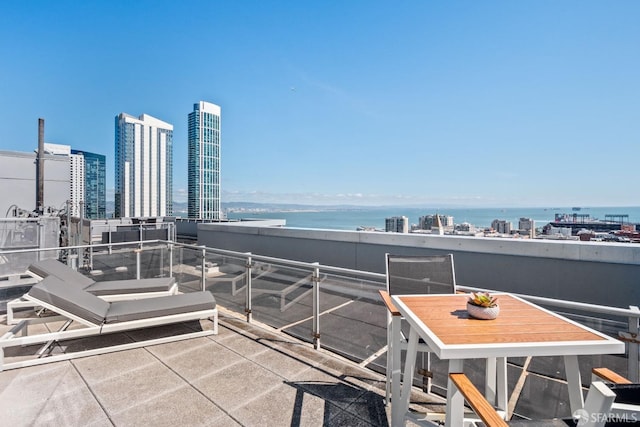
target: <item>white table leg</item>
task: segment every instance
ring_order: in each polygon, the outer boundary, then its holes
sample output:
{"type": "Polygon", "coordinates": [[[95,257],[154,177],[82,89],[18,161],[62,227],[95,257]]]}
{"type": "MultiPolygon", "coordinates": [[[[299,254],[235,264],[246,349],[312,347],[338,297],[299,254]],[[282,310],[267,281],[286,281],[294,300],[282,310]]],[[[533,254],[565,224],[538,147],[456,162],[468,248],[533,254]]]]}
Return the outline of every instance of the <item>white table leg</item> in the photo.
{"type": "Polygon", "coordinates": [[[571,413],[574,413],[575,411],[584,407],[584,401],[582,392],[581,375],[579,370],[578,357],[575,355],[564,356],[565,370],[569,393],[571,413]]]}
{"type": "Polygon", "coordinates": [[[390,405],[391,398],[392,373],[393,351],[393,344],[392,321],[392,316],[387,312],[387,349],[386,372],[385,402],[386,405],[390,405]]]}
{"type": "Polygon", "coordinates": [[[399,398],[392,396],[392,427],[399,427],[404,425],[404,418],[409,406],[414,372],[416,360],[416,353],[418,341],[418,335],[413,326],[410,330],[407,352],[406,352],[404,373],[402,376],[402,389],[399,398]]]}
{"type": "MultiPolygon", "coordinates": [[[[446,412],[445,427],[458,427],[463,425],[464,419],[464,397],[454,385],[450,379],[447,380],[447,397],[446,412]]],[[[451,359],[449,362],[449,373],[458,373],[463,372],[463,360],[459,360],[451,359]]]]}
{"type": "Polygon", "coordinates": [[[490,404],[495,404],[496,400],[496,357],[490,357],[486,359],[485,372],[485,397],[490,404]]]}
{"type": "Polygon", "coordinates": [[[495,359],[497,374],[497,399],[496,406],[500,409],[505,410],[505,415],[508,419],[508,400],[507,377],[507,357],[499,357],[495,359]]]}
{"type": "Polygon", "coordinates": [[[391,366],[391,399],[400,399],[401,368],[401,348],[400,344],[401,336],[401,317],[397,316],[392,316],[391,326],[392,332],[391,357],[392,361],[391,366]]]}

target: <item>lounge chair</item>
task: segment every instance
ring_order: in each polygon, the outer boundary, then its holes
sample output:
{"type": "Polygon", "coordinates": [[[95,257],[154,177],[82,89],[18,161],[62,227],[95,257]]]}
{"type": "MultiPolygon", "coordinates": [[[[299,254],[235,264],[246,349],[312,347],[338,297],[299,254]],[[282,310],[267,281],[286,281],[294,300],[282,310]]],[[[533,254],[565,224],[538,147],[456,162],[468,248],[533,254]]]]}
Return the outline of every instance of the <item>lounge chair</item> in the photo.
{"type": "Polygon", "coordinates": [[[50,276],[31,288],[24,298],[35,305],[44,307],[59,315],[40,318],[22,320],[8,332],[0,338],[0,370],[29,366],[157,344],[218,333],[218,314],[215,299],[210,292],[204,291],[146,299],[108,302],[76,286],[71,286],[56,277],[50,276]],[[4,364],[4,352],[5,348],[44,343],[46,348],[54,342],[150,327],[175,323],[209,319],[214,323],[211,329],[154,339],[63,354],[20,361],[4,364]],[[57,332],[28,335],[30,325],[57,321],[66,321],[63,327],[57,332]],[[82,326],[76,329],[66,330],[73,321],[82,326]]]}
{"type": "MultiPolygon", "coordinates": [[[[130,300],[178,294],[178,285],[173,277],[142,279],[138,280],[134,279],[97,282],[54,259],[46,259],[34,263],[29,266],[27,272],[39,280],[52,276],[57,278],[72,286],[85,290],[107,301],[130,300]]],[[[33,303],[23,297],[7,302],[7,324],[16,324],[17,322],[14,317],[14,309],[19,308],[35,307],[33,303]]]]}

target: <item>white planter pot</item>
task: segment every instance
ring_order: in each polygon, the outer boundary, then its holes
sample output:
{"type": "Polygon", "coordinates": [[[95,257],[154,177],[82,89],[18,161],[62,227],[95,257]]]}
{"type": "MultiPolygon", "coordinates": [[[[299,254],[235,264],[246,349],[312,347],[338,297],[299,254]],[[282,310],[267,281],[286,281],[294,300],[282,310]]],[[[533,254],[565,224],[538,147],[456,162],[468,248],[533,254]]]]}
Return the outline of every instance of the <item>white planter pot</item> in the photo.
{"type": "Polygon", "coordinates": [[[498,315],[500,310],[499,306],[491,307],[482,307],[467,303],[467,310],[470,316],[476,318],[476,319],[489,320],[495,319],[498,315]]]}

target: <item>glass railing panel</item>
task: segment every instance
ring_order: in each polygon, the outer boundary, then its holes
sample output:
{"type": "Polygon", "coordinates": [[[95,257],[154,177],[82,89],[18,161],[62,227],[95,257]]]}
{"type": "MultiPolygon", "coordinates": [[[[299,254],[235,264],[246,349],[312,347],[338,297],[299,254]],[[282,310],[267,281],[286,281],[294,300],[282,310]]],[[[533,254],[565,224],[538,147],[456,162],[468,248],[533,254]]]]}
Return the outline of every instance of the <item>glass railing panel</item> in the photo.
{"type": "Polygon", "coordinates": [[[91,257],[90,270],[79,270],[96,281],[123,280],[136,278],[136,255],[132,248],[114,247],[111,253],[105,248],[98,251],[93,251],[91,257]]]}
{"type": "Polygon", "coordinates": [[[202,289],[202,284],[201,280],[202,276],[201,270],[202,260],[202,250],[178,246],[173,249],[173,275],[179,285],[179,289],[183,292],[190,292],[197,291],[202,289]]]}
{"type": "Polygon", "coordinates": [[[38,260],[38,254],[35,252],[26,252],[24,253],[1,254],[0,257],[1,260],[0,265],[0,277],[4,278],[8,281],[10,280],[9,276],[18,275],[25,273],[29,265],[38,260]]]}
{"type": "Polygon", "coordinates": [[[145,245],[140,253],[140,278],[148,278],[169,277],[169,265],[166,245],[162,244],[158,244],[150,246],[145,245]]]}
{"type": "MultiPolygon", "coordinates": [[[[205,276],[206,288],[215,296],[217,303],[229,310],[244,314],[246,295],[246,259],[241,257],[236,257],[223,255],[207,252],[205,259],[205,276]]],[[[201,268],[199,272],[201,275],[201,268]]]]}
{"type": "MultiPolygon", "coordinates": [[[[4,218],[0,220],[0,250],[4,251],[37,249],[39,247],[41,230],[36,219],[26,218],[4,218]]],[[[26,271],[28,266],[39,258],[38,252],[34,251],[33,252],[11,253],[5,253],[0,256],[0,277],[12,275],[18,275],[26,271]]],[[[57,254],[53,251],[47,251],[42,253],[42,257],[55,257],[57,254]]],[[[56,241],[53,246],[58,246],[56,241]]]]}
{"type": "Polygon", "coordinates": [[[280,329],[301,339],[308,342],[312,340],[312,329],[307,323],[313,316],[313,269],[298,268],[274,263],[254,262],[252,269],[251,291],[252,295],[252,313],[254,319],[280,329]],[[300,326],[300,322],[304,322],[306,326],[300,326]]]}
{"type": "MultiPolygon", "coordinates": [[[[319,324],[322,347],[331,350],[348,358],[359,362],[366,359],[381,359],[375,356],[381,353],[387,343],[386,326],[386,309],[382,304],[378,291],[386,286],[383,282],[363,278],[321,273],[320,290],[320,315],[319,324]]],[[[385,365],[385,359],[373,362],[373,366],[380,364],[385,365]]]]}

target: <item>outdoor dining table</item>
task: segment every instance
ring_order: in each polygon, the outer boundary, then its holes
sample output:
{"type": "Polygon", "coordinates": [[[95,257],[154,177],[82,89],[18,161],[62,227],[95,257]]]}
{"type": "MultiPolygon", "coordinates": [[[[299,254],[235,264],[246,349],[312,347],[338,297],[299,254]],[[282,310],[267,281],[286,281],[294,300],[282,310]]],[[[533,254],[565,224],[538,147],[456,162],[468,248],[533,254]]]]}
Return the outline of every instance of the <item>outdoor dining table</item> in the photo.
{"type": "MultiPolygon", "coordinates": [[[[471,318],[465,309],[469,294],[392,295],[392,300],[398,310],[410,325],[410,331],[401,391],[399,399],[392,395],[392,426],[403,425],[408,411],[418,340],[422,339],[439,359],[449,360],[449,373],[463,372],[464,359],[488,359],[486,393],[494,395],[498,407],[506,412],[507,404],[506,357],[546,356],[563,356],[572,413],[584,405],[578,359],[577,355],[589,355],[625,353],[624,343],[513,295],[505,293],[496,293],[500,308],[499,316],[492,320],[482,320],[471,318]]],[[[464,417],[464,399],[448,379],[445,426],[462,426],[464,417]]],[[[391,381],[400,381],[398,376],[391,381]]]]}

